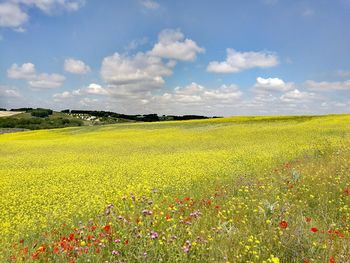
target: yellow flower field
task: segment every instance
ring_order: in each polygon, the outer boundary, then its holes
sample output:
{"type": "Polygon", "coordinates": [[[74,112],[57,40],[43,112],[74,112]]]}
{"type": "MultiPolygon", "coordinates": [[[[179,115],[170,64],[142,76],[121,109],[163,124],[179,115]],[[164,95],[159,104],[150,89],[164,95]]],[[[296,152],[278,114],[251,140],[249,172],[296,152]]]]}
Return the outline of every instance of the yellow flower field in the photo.
{"type": "Polygon", "coordinates": [[[350,262],[350,157],[350,115],[345,115],[312,117],[239,117],[194,121],[126,124],[33,131],[0,135],[0,197],[1,261],[98,262],[171,261],[249,262],[350,262]]]}

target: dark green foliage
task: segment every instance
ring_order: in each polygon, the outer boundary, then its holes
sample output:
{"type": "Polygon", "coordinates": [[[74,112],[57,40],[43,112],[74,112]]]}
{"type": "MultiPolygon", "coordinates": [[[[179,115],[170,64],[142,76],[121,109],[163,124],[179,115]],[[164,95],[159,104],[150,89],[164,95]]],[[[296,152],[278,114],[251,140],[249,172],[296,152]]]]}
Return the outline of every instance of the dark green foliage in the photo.
{"type": "Polygon", "coordinates": [[[0,111],[6,111],[8,110],[4,108],[0,108],[0,111]]]}
{"type": "Polygon", "coordinates": [[[37,108],[38,109],[34,109],[31,111],[31,115],[35,117],[38,117],[43,118],[48,117],[48,116],[53,114],[53,111],[51,109],[47,109],[37,108]]]}
{"type": "Polygon", "coordinates": [[[70,110],[69,109],[65,109],[65,110],[60,111],[63,113],[70,113],[70,110]]]}
{"type": "Polygon", "coordinates": [[[18,108],[16,109],[12,109],[9,111],[15,111],[26,112],[30,112],[30,111],[34,109],[32,108],[18,108]]]}
{"type": "Polygon", "coordinates": [[[51,119],[49,118],[21,118],[7,117],[5,118],[0,118],[0,128],[22,128],[34,130],[39,129],[45,129],[58,128],[76,126],[82,126],[83,122],[79,120],[74,119],[60,118],[51,119]]]}

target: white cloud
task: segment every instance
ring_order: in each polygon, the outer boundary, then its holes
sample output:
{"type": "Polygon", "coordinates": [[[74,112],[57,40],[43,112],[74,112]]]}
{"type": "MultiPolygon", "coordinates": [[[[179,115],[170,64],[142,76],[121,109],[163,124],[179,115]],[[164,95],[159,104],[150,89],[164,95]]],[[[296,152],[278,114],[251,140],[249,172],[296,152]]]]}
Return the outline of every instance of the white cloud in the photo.
{"type": "Polygon", "coordinates": [[[85,90],[85,92],[89,94],[102,95],[107,95],[108,93],[106,89],[105,89],[100,85],[93,83],[91,83],[85,90]]]}
{"type": "Polygon", "coordinates": [[[47,14],[51,14],[56,11],[59,10],[75,11],[82,7],[85,3],[85,0],[11,0],[16,3],[25,5],[38,8],[39,9],[47,14]]]}
{"type": "Polygon", "coordinates": [[[284,92],[293,89],[294,84],[292,83],[285,83],[282,79],[276,78],[266,78],[258,77],[254,86],[253,85],[253,90],[258,92],[261,91],[265,92],[266,91],[277,91],[284,92]]]}
{"type": "Polygon", "coordinates": [[[178,60],[191,61],[195,59],[197,53],[205,51],[201,48],[192,40],[186,38],[180,30],[175,30],[167,29],[160,32],[158,39],[152,50],[137,53],[133,55],[116,53],[103,59],[101,70],[101,77],[106,83],[106,91],[115,98],[126,97],[133,99],[141,99],[144,97],[151,96],[151,93],[162,88],[165,83],[165,77],[169,76],[173,73],[173,69],[176,65],[178,60]]]}
{"type": "Polygon", "coordinates": [[[22,79],[29,80],[35,78],[36,74],[36,72],[35,65],[31,63],[25,63],[20,66],[16,64],[14,64],[7,70],[7,74],[9,78],[16,79],[22,79]]]}
{"type": "Polygon", "coordinates": [[[315,98],[315,94],[313,93],[299,91],[298,89],[294,89],[293,91],[290,91],[281,96],[280,99],[285,102],[301,102],[307,100],[313,99],[315,98]]]}
{"type": "Polygon", "coordinates": [[[74,98],[86,95],[108,95],[108,91],[100,85],[95,83],[91,83],[86,87],[70,91],[65,91],[61,93],[57,93],[53,95],[54,100],[57,101],[62,101],[66,99],[74,98]]]}
{"type": "Polygon", "coordinates": [[[75,74],[85,74],[89,72],[90,71],[90,67],[83,62],[83,61],[71,58],[69,58],[65,60],[64,65],[64,70],[70,73],[75,74]]]}
{"type": "Polygon", "coordinates": [[[164,83],[163,77],[171,75],[173,66],[174,65],[164,64],[161,58],[153,56],[148,53],[140,52],[133,56],[130,56],[117,53],[109,57],[104,58],[102,64],[101,73],[102,79],[109,84],[110,88],[114,90],[115,94],[120,94],[125,92],[129,93],[138,92],[142,92],[161,88],[164,83]]]}
{"type": "Polygon", "coordinates": [[[20,98],[21,96],[21,95],[18,90],[11,88],[10,88],[6,86],[1,86],[0,84],[0,95],[1,97],[10,98],[20,98]]]}
{"type": "Polygon", "coordinates": [[[350,80],[345,81],[329,82],[326,81],[318,82],[311,80],[309,80],[305,82],[306,87],[310,89],[311,90],[323,91],[342,90],[350,90],[350,80]]]}
{"type": "Polygon", "coordinates": [[[68,91],[65,91],[61,93],[57,93],[53,95],[53,98],[57,101],[63,100],[65,99],[72,98],[73,96],[73,94],[72,93],[68,91]]]}
{"type": "Polygon", "coordinates": [[[129,51],[130,50],[134,50],[141,46],[146,44],[148,41],[148,40],[145,36],[144,38],[136,39],[137,40],[133,40],[124,48],[129,51]]]}
{"type": "Polygon", "coordinates": [[[279,62],[276,54],[271,52],[263,52],[265,51],[257,52],[239,52],[229,48],[227,50],[227,55],[226,60],[221,62],[215,61],[210,62],[207,68],[208,72],[221,73],[236,73],[245,70],[258,67],[259,68],[264,68],[276,66],[279,62]]]}
{"type": "Polygon", "coordinates": [[[0,27],[9,27],[13,29],[18,32],[23,32],[27,31],[22,26],[30,19],[26,11],[28,9],[25,7],[34,7],[39,9],[47,14],[51,14],[57,12],[61,10],[66,11],[75,11],[82,7],[85,3],[85,0],[4,0],[0,5],[0,27]]]}
{"type": "Polygon", "coordinates": [[[158,42],[154,46],[151,52],[152,55],[164,58],[179,60],[188,61],[193,61],[198,53],[202,53],[206,50],[203,48],[198,46],[196,42],[190,39],[185,38],[184,34],[180,30],[166,29],[161,31],[158,37],[158,42]]]}
{"type": "Polygon", "coordinates": [[[90,107],[88,106],[94,107],[99,101],[98,99],[94,98],[89,98],[87,97],[82,99],[79,101],[79,105],[80,104],[83,106],[90,107]]]}
{"type": "Polygon", "coordinates": [[[140,0],[141,5],[148,9],[150,9],[154,10],[159,8],[160,6],[161,5],[157,2],[153,0],[140,0]]]}
{"type": "Polygon", "coordinates": [[[65,79],[65,77],[61,75],[57,74],[51,74],[43,73],[38,75],[33,79],[28,82],[28,83],[32,88],[39,89],[47,89],[56,88],[61,87],[65,79]]]}
{"type": "Polygon", "coordinates": [[[5,3],[0,3],[0,27],[8,27],[13,28],[20,27],[20,26],[28,21],[28,15],[24,12],[21,10],[19,6],[13,3],[9,2],[3,2],[5,3]]]}
{"type": "Polygon", "coordinates": [[[236,85],[222,85],[221,87],[214,89],[205,88],[205,87],[194,82],[186,86],[182,87],[177,87],[171,92],[166,92],[161,95],[155,95],[149,99],[149,103],[154,107],[158,107],[168,112],[177,112],[181,111],[185,114],[197,113],[202,112],[209,108],[219,108],[225,105],[231,105],[238,101],[241,97],[243,93],[239,89],[236,85]]]}
{"type": "Polygon", "coordinates": [[[50,74],[44,73],[38,74],[36,71],[35,65],[31,63],[25,63],[21,65],[14,64],[7,70],[7,74],[9,78],[16,79],[21,79],[26,80],[29,86],[35,89],[45,89],[56,88],[60,87],[65,79],[65,77],[61,75],[57,74],[50,74]]]}

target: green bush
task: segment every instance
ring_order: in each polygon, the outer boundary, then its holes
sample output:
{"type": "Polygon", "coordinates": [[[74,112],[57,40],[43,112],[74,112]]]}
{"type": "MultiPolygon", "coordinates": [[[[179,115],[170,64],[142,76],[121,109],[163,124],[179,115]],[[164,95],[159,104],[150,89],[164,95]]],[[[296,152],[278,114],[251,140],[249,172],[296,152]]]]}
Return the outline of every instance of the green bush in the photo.
{"type": "Polygon", "coordinates": [[[31,113],[32,116],[37,117],[43,118],[48,117],[48,116],[53,114],[53,111],[50,109],[44,109],[39,108],[32,110],[31,113]]]}

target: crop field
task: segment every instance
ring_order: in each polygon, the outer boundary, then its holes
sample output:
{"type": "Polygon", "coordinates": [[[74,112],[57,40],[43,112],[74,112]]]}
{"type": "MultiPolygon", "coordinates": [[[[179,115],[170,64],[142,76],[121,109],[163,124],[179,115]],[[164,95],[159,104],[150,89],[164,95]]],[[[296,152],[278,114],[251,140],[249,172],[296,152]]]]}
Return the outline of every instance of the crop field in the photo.
{"type": "Polygon", "coordinates": [[[232,262],[350,262],[350,115],[330,115],[309,117],[238,117],[180,122],[136,123],[33,131],[0,135],[0,262],[232,262]]]}

